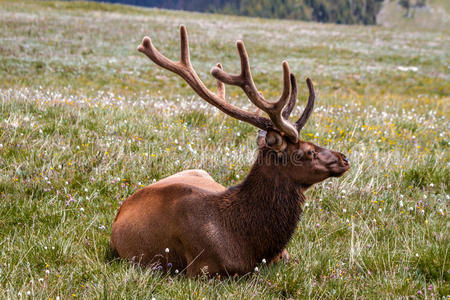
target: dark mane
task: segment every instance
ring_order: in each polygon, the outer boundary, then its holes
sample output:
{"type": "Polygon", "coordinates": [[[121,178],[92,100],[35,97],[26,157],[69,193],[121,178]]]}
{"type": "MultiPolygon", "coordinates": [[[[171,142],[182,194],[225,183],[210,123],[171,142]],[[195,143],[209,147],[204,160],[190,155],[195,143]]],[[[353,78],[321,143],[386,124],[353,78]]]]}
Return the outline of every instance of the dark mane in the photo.
{"type": "Polygon", "coordinates": [[[306,198],[299,187],[291,179],[269,165],[259,163],[261,158],[266,159],[267,152],[260,151],[258,159],[245,179],[241,184],[227,189],[221,197],[222,201],[219,205],[221,212],[222,222],[245,247],[252,250],[250,264],[255,265],[260,262],[263,258],[269,261],[281,252],[291,238],[296,228],[302,212],[302,205],[306,198]]]}

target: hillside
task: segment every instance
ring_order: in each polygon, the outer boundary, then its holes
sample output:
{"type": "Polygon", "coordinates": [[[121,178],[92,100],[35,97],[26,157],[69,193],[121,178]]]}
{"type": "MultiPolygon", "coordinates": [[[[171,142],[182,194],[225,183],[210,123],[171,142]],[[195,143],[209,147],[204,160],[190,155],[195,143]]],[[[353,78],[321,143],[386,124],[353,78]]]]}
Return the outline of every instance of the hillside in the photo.
{"type": "Polygon", "coordinates": [[[289,19],[346,24],[375,24],[376,17],[381,7],[383,0],[361,0],[357,1],[339,0],[273,0],[269,1],[265,0],[196,0],[192,1],[176,0],[165,1],[157,0],[101,0],[102,2],[119,3],[131,5],[138,5],[142,6],[203,12],[212,12],[255,17],[289,19]]]}
{"type": "MultiPolygon", "coordinates": [[[[311,298],[315,299],[444,298],[450,294],[449,184],[450,28],[432,22],[423,28],[410,21],[398,26],[352,26],[193,13],[89,2],[2,0],[0,7],[0,298],[91,299],[101,298],[172,299],[286,299],[311,298]],[[216,89],[209,70],[219,61],[227,71],[237,72],[240,64],[234,42],[239,38],[245,42],[256,84],[267,99],[277,99],[281,92],[281,62],[286,59],[299,81],[299,102],[291,116],[298,116],[306,103],[305,77],[313,78],[318,97],[314,112],[302,133],[302,139],[347,154],[353,167],[344,177],[330,179],[308,190],[303,215],[288,249],[293,259],[271,266],[259,265],[259,271],[239,278],[206,278],[186,279],[183,275],[171,276],[112,259],[109,244],[111,225],[121,203],[137,189],[184,169],[203,168],[225,187],[235,185],[246,176],[255,158],[257,129],[250,125],[231,119],[203,101],[178,77],[157,67],[135,49],[146,35],[150,36],[155,46],[170,58],[177,59],[179,55],[179,24],[186,24],[190,37],[192,63],[207,86],[216,89]]],[[[228,101],[248,110],[255,109],[239,89],[227,88],[228,101]]]]}

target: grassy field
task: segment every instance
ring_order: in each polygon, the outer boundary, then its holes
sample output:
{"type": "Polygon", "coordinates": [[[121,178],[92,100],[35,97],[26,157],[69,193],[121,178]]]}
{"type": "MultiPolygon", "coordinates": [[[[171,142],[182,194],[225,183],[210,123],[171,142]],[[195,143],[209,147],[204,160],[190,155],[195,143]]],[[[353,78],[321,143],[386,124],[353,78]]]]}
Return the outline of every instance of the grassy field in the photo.
{"type": "MultiPolygon", "coordinates": [[[[449,178],[450,32],[448,27],[395,26],[391,28],[381,27],[343,26],[163,11],[84,2],[0,1],[0,298],[153,298],[258,298],[390,298],[409,297],[447,299],[450,292],[449,178]],[[302,80],[308,75],[315,83],[319,97],[315,110],[303,134],[303,139],[345,153],[350,157],[352,168],[345,177],[327,180],[308,191],[304,214],[288,247],[293,260],[235,279],[187,279],[182,276],[168,276],[121,261],[112,260],[108,245],[111,225],[120,203],[140,187],[186,168],[202,168],[227,187],[243,179],[254,161],[256,148],[256,128],[225,116],[198,98],[178,77],[158,68],[135,49],[145,35],[151,36],[155,45],[169,57],[178,58],[178,26],[185,23],[190,34],[192,62],[209,87],[215,84],[208,72],[216,62],[222,62],[227,71],[238,71],[239,62],[234,43],[236,39],[244,39],[252,64],[255,81],[266,97],[275,98],[281,93],[281,60],[286,59],[301,82],[300,103],[292,115],[297,117],[305,103],[306,87],[302,80]]],[[[229,88],[230,101],[248,109],[254,109],[238,89],[229,88]]]]}

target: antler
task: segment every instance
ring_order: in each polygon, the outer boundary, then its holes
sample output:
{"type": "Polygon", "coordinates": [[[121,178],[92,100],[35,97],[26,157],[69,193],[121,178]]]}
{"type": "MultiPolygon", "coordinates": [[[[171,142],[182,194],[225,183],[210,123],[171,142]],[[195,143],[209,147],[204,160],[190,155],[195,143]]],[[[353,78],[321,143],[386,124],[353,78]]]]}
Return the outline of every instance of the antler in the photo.
{"type": "Polygon", "coordinates": [[[216,67],[211,70],[211,74],[217,79],[227,84],[238,86],[242,88],[252,103],[268,114],[275,127],[283,134],[284,134],[294,142],[298,141],[298,132],[294,126],[287,119],[283,117],[282,111],[288,103],[291,105],[292,101],[290,98],[291,91],[290,90],[290,72],[288,63],[284,60],[282,64],[283,68],[283,91],[281,96],[277,102],[268,102],[257,89],[252,78],[248,57],[243,41],[237,41],[237,46],[241,62],[241,73],[238,75],[232,75],[225,72],[221,69],[216,67]]]}
{"type": "Polygon", "coordinates": [[[181,53],[180,61],[176,62],[169,59],[163,55],[153,46],[149,37],[145,37],[137,50],[147,55],[153,62],[162,67],[177,74],[183,78],[199,96],[225,113],[232,117],[249,123],[257,127],[266,131],[275,129],[279,130],[282,135],[286,135],[292,142],[297,142],[299,133],[305,124],[311,113],[314,105],[315,94],[311,80],[308,77],[307,82],[309,90],[309,97],[307,105],[299,120],[294,124],[288,121],[289,116],[295,105],[297,98],[297,86],[295,76],[291,73],[287,62],[283,61],[282,65],[283,69],[283,91],[281,97],[275,102],[268,102],[257,89],[252,78],[248,57],[243,41],[237,41],[237,46],[241,62],[241,73],[238,75],[232,75],[223,71],[221,64],[219,64],[211,70],[211,74],[217,79],[217,94],[213,93],[204,85],[191,65],[190,60],[187,32],[185,26],[180,26],[181,53]],[[261,116],[257,113],[249,112],[241,109],[229,103],[225,99],[225,84],[238,86],[242,88],[252,103],[268,114],[270,119],[261,116]],[[290,88],[292,85],[292,92],[290,88]]]}
{"type": "Polygon", "coordinates": [[[312,82],[308,77],[307,82],[310,94],[307,106],[298,121],[293,125],[287,120],[295,105],[297,98],[297,86],[295,76],[291,73],[287,62],[283,60],[283,91],[281,97],[275,102],[268,102],[257,89],[252,78],[248,57],[243,41],[237,41],[237,47],[241,62],[241,73],[238,75],[232,75],[225,72],[221,69],[216,67],[211,70],[211,74],[217,79],[227,84],[238,86],[242,88],[250,100],[259,108],[267,113],[275,126],[281,133],[286,135],[291,141],[296,142],[300,131],[303,128],[313,109],[315,96],[312,82]],[[292,89],[290,92],[290,85],[292,89]]]}
{"type": "MultiPolygon", "coordinates": [[[[273,128],[273,125],[270,119],[260,116],[256,113],[245,111],[225,101],[225,87],[223,82],[218,81],[218,87],[217,94],[214,93],[207,88],[200,79],[190,63],[190,58],[187,32],[185,26],[181,26],[180,29],[181,51],[181,56],[180,61],[176,62],[169,59],[163,55],[153,46],[150,37],[144,37],[142,43],[138,48],[139,51],[145,54],[155,63],[161,67],[170,71],[182,77],[199,96],[225,113],[232,117],[249,123],[259,128],[267,131],[273,128]]],[[[221,70],[222,66],[219,64],[215,67],[221,70]]]]}
{"type": "MultiPolygon", "coordinates": [[[[313,84],[310,78],[307,78],[306,81],[309,91],[309,96],[307,104],[300,118],[296,121],[295,126],[299,134],[306,123],[310,116],[312,112],[314,107],[315,97],[315,93],[314,89],[313,84]]],[[[297,85],[295,77],[291,72],[290,80],[291,78],[291,87],[292,85],[291,95],[288,103],[284,109],[282,114],[285,119],[288,119],[295,105],[297,98],[297,85]]]]}
{"type": "Polygon", "coordinates": [[[296,127],[298,131],[299,132],[300,132],[302,128],[303,128],[310,116],[312,112],[314,107],[315,97],[315,93],[313,84],[310,78],[307,78],[306,81],[309,91],[309,95],[307,104],[301,116],[296,122],[296,127]]]}

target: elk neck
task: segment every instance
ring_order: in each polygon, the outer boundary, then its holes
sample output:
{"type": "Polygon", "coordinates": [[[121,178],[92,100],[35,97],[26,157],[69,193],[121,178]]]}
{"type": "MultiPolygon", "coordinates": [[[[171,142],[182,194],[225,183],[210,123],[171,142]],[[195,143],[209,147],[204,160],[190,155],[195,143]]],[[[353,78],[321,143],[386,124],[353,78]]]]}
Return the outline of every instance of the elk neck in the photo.
{"type": "Polygon", "coordinates": [[[269,162],[264,164],[264,152],[260,151],[258,159],[245,179],[242,183],[226,190],[218,203],[223,223],[228,229],[251,252],[257,264],[262,258],[271,259],[281,252],[293,235],[302,212],[301,206],[305,198],[300,187],[293,182],[283,171],[282,167],[269,162]]]}

